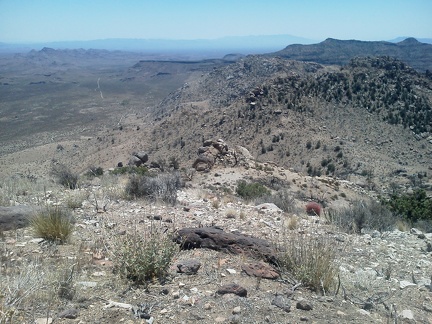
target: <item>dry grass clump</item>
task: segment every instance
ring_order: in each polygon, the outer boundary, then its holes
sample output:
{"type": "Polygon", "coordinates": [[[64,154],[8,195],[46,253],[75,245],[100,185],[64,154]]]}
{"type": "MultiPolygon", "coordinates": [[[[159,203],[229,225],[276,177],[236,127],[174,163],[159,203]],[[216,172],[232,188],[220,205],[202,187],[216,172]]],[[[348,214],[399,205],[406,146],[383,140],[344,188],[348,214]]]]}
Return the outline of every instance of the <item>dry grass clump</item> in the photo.
{"type": "Polygon", "coordinates": [[[89,194],[88,192],[76,190],[68,193],[65,199],[65,204],[67,208],[74,209],[81,208],[84,201],[88,198],[89,194]]]}
{"type": "Polygon", "coordinates": [[[226,218],[233,219],[235,219],[237,214],[237,213],[235,209],[228,209],[226,212],[226,218]]]}
{"type": "Polygon", "coordinates": [[[335,264],[336,252],[336,247],[334,242],[323,236],[313,236],[289,233],[283,239],[282,243],[279,243],[278,263],[282,273],[290,273],[295,279],[311,289],[325,293],[334,287],[335,279],[337,275],[337,268],[335,264]]]}
{"type": "Polygon", "coordinates": [[[61,244],[65,243],[69,238],[73,230],[74,226],[71,217],[66,212],[61,209],[57,207],[48,207],[43,211],[39,213],[31,219],[30,223],[36,236],[40,237],[48,241],[61,244]]]}
{"type": "Polygon", "coordinates": [[[298,226],[299,220],[298,216],[294,215],[289,217],[286,223],[286,225],[289,230],[293,230],[297,228],[298,226]]]}
{"type": "Polygon", "coordinates": [[[169,267],[173,258],[178,252],[178,247],[169,235],[153,229],[149,233],[143,234],[136,233],[123,235],[116,243],[116,248],[114,252],[114,258],[115,270],[121,277],[126,278],[138,284],[145,284],[153,280],[158,280],[163,281],[167,276],[169,267]]]}
{"type": "Polygon", "coordinates": [[[330,211],[326,216],[329,222],[334,224],[343,230],[349,233],[360,233],[364,230],[377,230],[381,232],[393,229],[399,219],[385,206],[378,202],[372,201],[367,202],[363,201],[355,201],[350,207],[337,211],[330,211]]]}

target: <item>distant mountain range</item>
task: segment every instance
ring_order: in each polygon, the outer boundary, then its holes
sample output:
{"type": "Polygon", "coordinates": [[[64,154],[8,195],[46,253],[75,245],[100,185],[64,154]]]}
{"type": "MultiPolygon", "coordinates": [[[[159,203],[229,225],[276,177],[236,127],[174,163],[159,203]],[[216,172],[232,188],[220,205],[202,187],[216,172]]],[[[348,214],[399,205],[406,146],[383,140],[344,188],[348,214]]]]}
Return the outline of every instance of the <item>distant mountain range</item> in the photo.
{"type": "Polygon", "coordinates": [[[228,53],[257,54],[280,50],[290,44],[311,44],[317,41],[290,35],[265,35],[263,36],[249,36],[227,37],[215,39],[178,40],[160,39],[104,39],[85,41],[72,41],[26,44],[14,44],[0,43],[0,52],[27,52],[33,49],[39,50],[45,47],[57,49],[79,49],[77,48],[90,49],[121,50],[123,51],[171,53],[180,54],[184,52],[201,52],[209,56],[222,56],[228,53]]]}
{"type": "Polygon", "coordinates": [[[268,54],[266,56],[276,56],[299,61],[315,62],[323,64],[329,64],[346,65],[353,57],[378,56],[391,56],[403,61],[417,70],[421,71],[432,70],[432,44],[421,43],[414,38],[408,38],[397,43],[381,41],[338,40],[329,38],[324,41],[317,44],[307,45],[294,44],[288,46],[283,50],[268,54]]]}

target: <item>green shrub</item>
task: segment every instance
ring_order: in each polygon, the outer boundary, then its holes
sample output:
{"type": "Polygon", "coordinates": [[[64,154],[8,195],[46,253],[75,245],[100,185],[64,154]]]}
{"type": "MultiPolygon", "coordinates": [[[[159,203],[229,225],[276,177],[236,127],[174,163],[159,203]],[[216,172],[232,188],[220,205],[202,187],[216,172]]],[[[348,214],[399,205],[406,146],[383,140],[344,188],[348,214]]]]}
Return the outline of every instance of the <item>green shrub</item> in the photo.
{"type": "Polygon", "coordinates": [[[58,183],[67,188],[72,189],[76,189],[78,184],[79,176],[71,171],[68,167],[63,164],[57,164],[52,166],[51,174],[56,178],[57,178],[58,183]]]}
{"type": "Polygon", "coordinates": [[[36,236],[40,237],[48,241],[61,244],[66,242],[70,236],[73,230],[74,226],[69,215],[58,207],[51,207],[39,213],[31,219],[31,225],[36,236]]]}
{"type": "Polygon", "coordinates": [[[324,236],[304,235],[294,234],[289,231],[289,235],[285,235],[281,243],[278,244],[279,250],[277,257],[279,268],[282,274],[290,273],[297,280],[307,287],[316,291],[327,292],[333,287],[337,272],[337,268],[334,262],[336,257],[336,244],[324,236]]]}
{"type": "Polygon", "coordinates": [[[174,173],[169,173],[157,174],[156,176],[142,175],[134,175],[130,177],[125,189],[127,196],[131,198],[146,198],[152,201],[162,200],[163,201],[174,205],[177,200],[177,191],[182,185],[180,174],[176,172],[174,173]]]}
{"type": "Polygon", "coordinates": [[[409,221],[414,222],[421,220],[428,220],[432,221],[432,198],[427,196],[425,191],[421,189],[415,191],[411,194],[395,194],[391,195],[390,199],[386,200],[382,200],[383,204],[387,206],[396,214],[401,216],[409,221]]]}
{"type": "Polygon", "coordinates": [[[90,178],[98,177],[103,175],[104,171],[102,167],[92,167],[94,166],[90,167],[88,171],[86,172],[86,176],[90,178]]]}
{"type": "Polygon", "coordinates": [[[140,167],[132,166],[121,166],[123,167],[118,167],[111,171],[111,174],[115,175],[132,174],[143,175],[148,173],[148,168],[145,166],[138,166],[140,167]]]}
{"type": "Polygon", "coordinates": [[[117,243],[114,259],[115,267],[115,271],[123,277],[133,281],[137,284],[143,284],[156,279],[161,280],[165,279],[168,273],[167,271],[172,260],[178,251],[178,248],[169,235],[159,233],[153,230],[149,235],[128,234],[122,237],[117,243]]]}
{"type": "Polygon", "coordinates": [[[240,181],[239,181],[237,185],[236,192],[239,196],[243,198],[243,199],[250,200],[270,194],[270,191],[260,183],[247,183],[246,181],[242,180],[240,181]]]}

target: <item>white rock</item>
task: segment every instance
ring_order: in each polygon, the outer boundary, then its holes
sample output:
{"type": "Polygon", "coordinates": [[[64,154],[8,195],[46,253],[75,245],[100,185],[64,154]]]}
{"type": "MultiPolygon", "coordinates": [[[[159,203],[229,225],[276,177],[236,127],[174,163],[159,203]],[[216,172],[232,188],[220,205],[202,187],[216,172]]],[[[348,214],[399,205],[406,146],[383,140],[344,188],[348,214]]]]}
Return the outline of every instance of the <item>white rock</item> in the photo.
{"type": "Polygon", "coordinates": [[[415,286],[417,285],[408,281],[403,280],[398,284],[400,284],[400,288],[403,289],[407,287],[410,287],[415,286]]]}
{"type": "Polygon", "coordinates": [[[236,270],[228,268],[228,269],[225,270],[230,274],[236,274],[236,270]]]}
{"type": "Polygon", "coordinates": [[[414,320],[414,318],[413,314],[411,310],[403,310],[399,316],[400,317],[404,319],[413,320],[414,320]]]}
{"type": "Polygon", "coordinates": [[[235,307],[232,311],[233,314],[235,315],[236,314],[240,314],[241,312],[241,308],[242,307],[239,306],[235,307]]]}

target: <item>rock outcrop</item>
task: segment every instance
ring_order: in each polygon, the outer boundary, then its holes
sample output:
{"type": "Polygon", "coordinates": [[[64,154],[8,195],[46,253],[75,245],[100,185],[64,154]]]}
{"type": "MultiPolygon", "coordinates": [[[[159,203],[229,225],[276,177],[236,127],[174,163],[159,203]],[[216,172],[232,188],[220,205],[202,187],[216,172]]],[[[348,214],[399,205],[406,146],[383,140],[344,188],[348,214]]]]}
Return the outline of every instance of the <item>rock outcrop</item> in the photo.
{"type": "Polygon", "coordinates": [[[198,157],[194,162],[192,166],[195,170],[203,172],[211,170],[214,165],[233,166],[238,166],[250,167],[252,162],[253,158],[249,151],[245,147],[239,146],[231,150],[222,138],[217,140],[208,140],[204,141],[203,146],[198,149],[198,157]]]}
{"type": "Polygon", "coordinates": [[[31,216],[35,213],[35,209],[33,207],[21,205],[17,205],[19,206],[3,207],[0,206],[0,231],[5,231],[12,230],[25,227],[29,225],[29,221],[31,216]]]}
{"type": "Polygon", "coordinates": [[[181,245],[182,250],[183,249],[205,248],[235,254],[240,254],[250,256],[257,259],[263,259],[268,262],[276,264],[276,254],[274,249],[269,242],[265,241],[265,240],[241,234],[228,233],[217,227],[208,227],[204,228],[186,228],[179,230],[176,238],[176,242],[181,245]]]}

